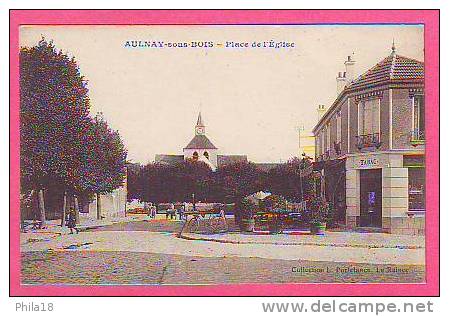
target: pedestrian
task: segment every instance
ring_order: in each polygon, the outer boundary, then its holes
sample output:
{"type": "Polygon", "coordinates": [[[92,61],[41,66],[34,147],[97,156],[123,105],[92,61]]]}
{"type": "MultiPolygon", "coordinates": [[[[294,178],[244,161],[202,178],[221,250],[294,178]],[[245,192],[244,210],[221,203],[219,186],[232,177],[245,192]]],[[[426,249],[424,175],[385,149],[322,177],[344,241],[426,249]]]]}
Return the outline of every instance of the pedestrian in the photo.
{"type": "Polygon", "coordinates": [[[149,206],[147,203],[148,202],[144,202],[144,209],[146,212],[148,217],[149,216],[151,219],[151,204],[152,206],[151,201],[149,206]]]}
{"type": "Polygon", "coordinates": [[[70,229],[70,234],[73,234],[73,230],[75,230],[78,235],[79,231],[76,227],[76,212],[74,208],[71,208],[68,215],[68,223],[67,225],[70,229]]]}
{"type": "Polygon", "coordinates": [[[179,220],[182,220],[183,218],[183,212],[184,214],[183,210],[183,206],[182,205],[177,209],[178,217],[179,215],[179,220]]]}
{"type": "Polygon", "coordinates": [[[157,211],[156,206],[152,204],[150,207],[151,216],[154,220],[156,217],[157,211]]]}
{"type": "Polygon", "coordinates": [[[176,216],[175,214],[176,212],[174,203],[171,203],[170,206],[170,219],[174,219],[175,215],[176,216]]]}

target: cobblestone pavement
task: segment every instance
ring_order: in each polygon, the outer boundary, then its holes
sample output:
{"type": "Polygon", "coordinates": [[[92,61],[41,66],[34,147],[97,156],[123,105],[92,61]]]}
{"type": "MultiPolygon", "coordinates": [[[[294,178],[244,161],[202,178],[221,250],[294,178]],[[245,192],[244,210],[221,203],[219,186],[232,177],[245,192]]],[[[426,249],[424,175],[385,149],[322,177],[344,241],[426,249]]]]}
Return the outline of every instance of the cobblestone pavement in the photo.
{"type": "Polygon", "coordinates": [[[320,283],[344,282],[349,283],[377,283],[381,282],[396,283],[417,283],[424,282],[424,266],[418,265],[389,265],[355,264],[327,262],[233,257],[203,257],[172,255],[156,253],[70,251],[60,252],[28,252],[22,254],[22,284],[211,284],[234,283],[303,283],[307,282],[320,283]],[[347,272],[348,267],[353,272],[347,272]]]}
{"type": "Polygon", "coordinates": [[[145,219],[141,221],[129,222],[123,222],[97,228],[96,228],[91,231],[141,231],[164,232],[179,232],[184,222],[177,220],[169,220],[161,219],[151,220],[145,219]]]}
{"type": "Polygon", "coordinates": [[[226,243],[245,244],[262,244],[293,245],[309,245],[322,246],[343,247],[366,248],[386,248],[409,249],[422,249],[426,246],[424,236],[416,236],[396,235],[384,233],[369,233],[347,232],[326,232],[325,236],[317,235],[299,235],[279,234],[273,235],[259,234],[244,234],[240,233],[212,234],[182,233],[182,237],[191,240],[199,240],[226,243]]]}
{"type": "MultiPolygon", "coordinates": [[[[209,284],[232,283],[294,283],[347,282],[376,283],[380,282],[395,283],[417,283],[424,282],[425,267],[414,257],[416,252],[423,252],[425,249],[409,250],[403,249],[385,257],[391,259],[391,264],[376,264],[388,249],[368,249],[366,255],[360,255],[361,249],[347,249],[342,253],[342,248],[333,248],[322,255],[323,247],[300,246],[296,249],[286,249],[293,246],[271,245],[237,245],[212,242],[192,241],[176,238],[175,232],[179,232],[183,222],[179,221],[160,219],[151,221],[145,220],[117,223],[83,232],[78,235],[66,235],[40,240],[25,240],[22,246],[22,283],[27,284],[209,284]],[[350,251],[354,252],[354,257],[367,263],[340,263],[331,261],[332,256],[341,257],[344,253],[347,258],[350,251]],[[87,242],[86,248],[75,247],[75,250],[67,250],[69,245],[87,242]],[[403,257],[406,252],[411,254],[411,258],[403,257]],[[403,264],[417,261],[419,264],[403,264]]],[[[358,262],[350,259],[345,262],[358,262]]]]}

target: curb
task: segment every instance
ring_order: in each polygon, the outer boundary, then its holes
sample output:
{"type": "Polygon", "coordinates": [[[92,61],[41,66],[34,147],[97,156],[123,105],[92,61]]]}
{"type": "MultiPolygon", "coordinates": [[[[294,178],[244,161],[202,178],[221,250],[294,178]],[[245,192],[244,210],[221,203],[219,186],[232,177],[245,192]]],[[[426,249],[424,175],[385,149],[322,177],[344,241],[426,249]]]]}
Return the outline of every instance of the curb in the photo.
{"type": "Polygon", "coordinates": [[[377,245],[372,245],[350,244],[324,243],[304,242],[295,242],[291,243],[279,242],[273,242],[259,241],[261,242],[253,241],[239,241],[227,240],[215,238],[200,237],[196,238],[191,236],[187,236],[183,234],[177,236],[179,238],[187,240],[202,241],[223,243],[236,244],[250,244],[273,245],[284,245],[297,246],[301,245],[306,246],[332,247],[347,248],[356,248],[379,249],[379,248],[386,249],[394,249],[409,250],[424,249],[424,246],[399,246],[377,245]]]}

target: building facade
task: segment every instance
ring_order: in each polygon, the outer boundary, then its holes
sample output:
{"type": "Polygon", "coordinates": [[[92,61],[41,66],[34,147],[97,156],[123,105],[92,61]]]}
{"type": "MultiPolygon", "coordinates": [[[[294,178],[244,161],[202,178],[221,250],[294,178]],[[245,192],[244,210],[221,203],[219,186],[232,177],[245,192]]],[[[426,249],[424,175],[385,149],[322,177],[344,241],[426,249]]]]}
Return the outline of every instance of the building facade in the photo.
{"type": "Polygon", "coordinates": [[[337,75],[337,98],[314,128],[316,151],[316,160],[322,162],[327,198],[337,203],[343,203],[345,225],[350,228],[371,227],[387,232],[402,234],[424,234],[425,223],[425,120],[424,75],[424,63],[419,61],[396,54],[396,50],[393,44],[391,54],[357,78],[353,78],[355,60],[350,55],[345,63],[346,71],[337,75]]]}

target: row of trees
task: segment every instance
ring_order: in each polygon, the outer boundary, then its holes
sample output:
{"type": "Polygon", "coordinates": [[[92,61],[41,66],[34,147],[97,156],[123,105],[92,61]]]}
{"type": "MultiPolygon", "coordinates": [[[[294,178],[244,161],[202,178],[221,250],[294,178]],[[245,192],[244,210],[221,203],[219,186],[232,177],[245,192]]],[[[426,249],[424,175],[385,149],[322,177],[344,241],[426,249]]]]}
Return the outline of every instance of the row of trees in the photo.
{"type": "Polygon", "coordinates": [[[263,190],[284,196],[291,201],[299,202],[314,191],[313,175],[310,171],[312,162],[307,158],[294,158],[289,161],[267,171],[261,170],[256,164],[249,162],[238,162],[221,167],[214,172],[203,162],[188,160],[171,165],[164,164],[150,163],[144,166],[132,165],[128,168],[128,200],[137,199],[143,201],[157,203],[175,201],[190,201],[194,193],[197,200],[208,202],[233,203],[239,202],[244,197],[255,192],[263,190]]]}
{"type": "MultiPolygon", "coordinates": [[[[122,185],[126,174],[125,165],[127,152],[117,131],[111,129],[101,115],[91,116],[87,82],[81,74],[75,59],[56,49],[53,43],[42,39],[35,47],[22,47],[20,51],[20,161],[22,204],[30,206],[34,212],[38,211],[41,222],[44,225],[46,218],[46,202],[63,203],[57,207],[62,210],[61,217],[63,223],[66,209],[70,203],[74,203],[77,209],[79,198],[86,204],[96,195],[109,192],[122,185]]],[[[100,203],[98,203],[97,217],[101,217],[100,203]]]]}

